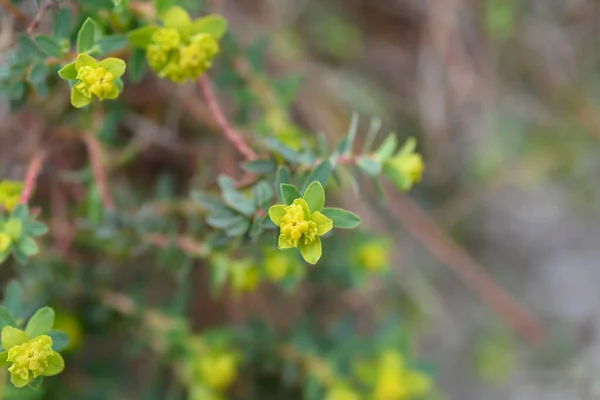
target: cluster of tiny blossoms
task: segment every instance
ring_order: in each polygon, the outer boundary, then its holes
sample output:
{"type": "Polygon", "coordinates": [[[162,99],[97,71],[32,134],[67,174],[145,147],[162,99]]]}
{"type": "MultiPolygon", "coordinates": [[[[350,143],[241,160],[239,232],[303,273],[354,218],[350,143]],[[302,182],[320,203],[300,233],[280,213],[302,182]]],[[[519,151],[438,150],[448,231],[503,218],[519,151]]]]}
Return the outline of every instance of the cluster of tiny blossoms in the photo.
{"type": "Polygon", "coordinates": [[[168,28],[159,28],[152,36],[151,43],[146,50],[148,62],[152,69],[157,72],[160,77],[166,78],[179,83],[184,82],[189,79],[194,80],[198,79],[201,75],[211,67],[213,58],[218,54],[219,50],[218,42],[210,34],[204,33],[192,37],[185,43],[180,34],[176,29],[168,28]]]}
{"type": "Polygon", "coordinates": [[[180,7],[174,6],[167,10],[162,17],[163,26],[149,25],[130,32],[129,37],[133,45],[145,50],[149,66],[161,77],[178,83],[182,83],[188,80],[196,80],[211,67],[214,57],[218,54],[220,49],[218,39],[225,33],[227,24],[222,17],[214,15],[207,16],[193,21],[187,12],[180,7]]]}

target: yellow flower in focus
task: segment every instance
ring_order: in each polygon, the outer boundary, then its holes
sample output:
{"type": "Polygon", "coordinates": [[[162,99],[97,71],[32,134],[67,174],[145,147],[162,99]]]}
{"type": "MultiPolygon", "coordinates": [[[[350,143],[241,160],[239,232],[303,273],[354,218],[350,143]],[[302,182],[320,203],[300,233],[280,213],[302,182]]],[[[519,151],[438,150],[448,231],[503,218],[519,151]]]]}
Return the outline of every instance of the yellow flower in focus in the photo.
{"type": "Polygon", "coordinates": [[[363,244],[359,245],[356,255],[359,265],[367,271],[370,272],[380,272],[388,269],[389,265],[390,248],[389,244],[384,241],[378,240],[370,240],[363,244]]]}
{"type": "Polygon", "coordinates": [[[209,354],[201,355],[199,361],[198,370],[201,382],[213,389],[220,391],[229,387],[235,380],[237,376],[237,370],[239,359],[238,355],[233,352],[210,352],[209,354]]]}
{"type": "Polygon", "coordinates": [[[8,234],[4,233],[0,233],[0,253],[2,253],[6,251],[10,248],[12,244],[12,240],[8,234]]]}
{"type": "Polygon", "coordinates": [[[322,247],[320,237],[331,230],[333,227],[333,221],[318,211],[311,212],[306,201],[302,197],[294,200],[292,204],[288,206],[282,205],[274,205],[269,210],[269,215],[271,219],[276,225],[280,227],[280,234],[278,242],[278,248],[285,249],[299,247],[304,260],[314,265],[322,255],[322,247]]]}
{"type": "Polygon", "coordinates": [[[13,211],[13,210],[18,204],[20,200],[21,194],[24,186],[22,182],[16,181],[2,180],[4,181],[0,181],[0,205],[9,211],[13,211]]]}
{"type": "Polygon", "coordinates": [[[59,71],[59,74],[63,79],[78,80],[73,86],[71,94],[71,102],[74,107],[79,108],[83,107],[91,103],[94,95],[100,100],[109,99],[116,99],[123,85],[120,77],[125,73],[126,65],[123,60],[116,58],[107,58],[99,62],[87,54],[83,53],[78,55],[77,59],[74,64],[69,64],[59,71]]]}
{"type": "Polygon", "coordinates": [[[7,352],[7,356],[6,360],[11,364],[8,370],[11,376],[11,381],[15,387],[19,388],[26,385],[39,376],[51,376],[60,373],[64,368],[64,361],[61,355],[52,349],[52,339],[46,335],[42,335],[30,340],[25,332],[15,328],[8,326],[2,330],[2,344],[7,352]]]}

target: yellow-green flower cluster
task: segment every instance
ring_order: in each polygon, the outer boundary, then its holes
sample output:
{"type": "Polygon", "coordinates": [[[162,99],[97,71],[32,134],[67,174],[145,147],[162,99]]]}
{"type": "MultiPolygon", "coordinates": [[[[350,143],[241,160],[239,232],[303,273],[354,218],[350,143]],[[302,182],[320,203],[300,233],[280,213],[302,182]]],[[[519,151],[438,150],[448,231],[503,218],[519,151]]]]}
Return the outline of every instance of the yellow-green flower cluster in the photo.
{"type": "Polygon", "coordinates": [[[391,246],[387,241],[379,239],[372,239],[360,244],[356,251],[356,257],[358,266],[367,272],[373,273],[385,271],[389,269],[389,263],[391,246]]]}
{"type": "Polygon", "coordinates": [[[175,82],[182,83],[188,80],[196,80],[211,67],[214,58],[220,51],[218,40],[226,31],[226,21],[221,17],[214,15],[192,21],[188,13],[180,7],[176,6],[168,9],[163,17],[163,26],[150,25],[131,32],[129,36],[132,44],[145,50],[149,66],[162,78],[166,78],[175,82]]]}
{"type": "Polygon", "coordinates": [[[421,181],[425,165],[420,154],[415,152],[416,146],[416,140],[411,138],[391,157],[383,161],[384,172],[396,186],[405,191],[410,189],[413,185],[421,181]]]}
{"type": "Polygon", "coordinates": [[[377,375],[374,388],[373,400],[405,400],[417,398],[425,395],[431,391],[432,387],[431,379],[423,373],[409,368],[406,364],[405,360],[400,352],[393,350],[387,350],[380,355],[377,365],[377,375]]]}
{"type": "Polygon", "coordinates": [[[357,392],[347,385],[343,383],[336,383],[332,388],[328,390],[326,395],[325,400],[361,400],[361,396],[357,392]]]}
{"type": "MultiPolygon", "coordinates": [[[[311,264],[315,264],[320,258],[322,254],[322,246],[320,237],[330,231],[333,227],[333,221],[321,212],[325,202],[324,190],[320,182],[316,181],[308,186],[303,197],[298,197],[286,205],[272,205],[269,210],[269,216],[273,223],[280,228],[280,234],[278,240],[278,249],[299,248],[304,260],[311,264]]],[[[297,189],[293,187],[293,191],[299,195],[297,189]]]]}
{"type": "Polygon", "coordinates": [[[233,290],[236,294],[247,293],[255,291],[261,280],[261,276],[259,268],[250,260],[240,260],[234,262],[233,260],[230,266],[231,276],[231,285],[233,290]]]}
{"type": "Polygon", "coordinates": [[[91,103],[95,95],[99,100],[110,99],[116,99],[122,89],[123,84],[120,78],[124,73],[126,69],[126,65],[123,60],[116,58],[107,58],[99,62],[87,54],[83,53],[78,55],[77,60],[73,63],[67,65],[60,70],[59,74],[62,78],[76,81],[72,88],[71,95],[71,102],[74,107],[79,108],[83,107],[91,103]]]}
{"type": "Polygon", "coordinates": [[[2,345],[5,350],[2,354],[6,361],[11,364],[8,370],[10,374],[13,385],[18,388],[25,386],[39,376],[52,376],[61,372],[64,368],[64,361],[61,355],[52,348],[53,343],[51,337],[47,335],[41,335],[31,339],[27,335],[24,331],[8,326],[2,330],[2,345]]]}
{"type": "Polygon", "coordinates": [[[22,222],[17,219],[11,219],[1,225],[0,236],[0,253],[6,252],[14,243],[18,241],[21,236],[22,232],[22,222]]]}
{"type": "Polygon", "coordinates": [[[193,337],[190,342],[192,358],[190,359],[184,372],[184,380],[188,385],[190,392],[190,398],[193,400],[210,400],[225,399],[224,394],[237,379],[239,366],[241,359],[239,352],[233,349],[228,345],[222,345],[216,346],[211,343],[207,343],[200,337],[193,337]]]}
{"type": "Polygon", "coordinates": [[[278,283],[289,277],[300,278],[305,274],[301,264],[295,256],[289,253],[276,251],[269,249],[265,252],[265,257],[263,262],[265,274],[270,281],[278,283]]]}
{"type": "Polygon", "coordinates": [[[0,206],[8,211],[12,211],[16,207],[19,202],[20,198],[23,188],[23,183],[18,181],[1,180],[0,183],[0,206]]]}

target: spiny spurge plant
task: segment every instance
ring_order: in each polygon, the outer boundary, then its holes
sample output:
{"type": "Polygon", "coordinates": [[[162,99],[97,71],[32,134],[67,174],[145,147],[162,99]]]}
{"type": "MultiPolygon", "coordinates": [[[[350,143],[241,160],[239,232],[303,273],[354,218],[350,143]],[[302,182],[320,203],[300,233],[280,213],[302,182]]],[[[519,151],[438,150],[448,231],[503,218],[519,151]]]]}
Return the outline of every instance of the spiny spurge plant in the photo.
{"type": "Polygon", "coordinates": [[[424,164],[411,138],[398,150],[398,136],[392,132],[376,148],[380,124],[374,119],[364,137],[354,114],[347,132],[312,133],[295,122],[289,110],[302,84],[302,76],[274,80],[266,71],[260,43],[240,44],[234,33],[227,33],[227,20],[206,8],[207,2],[187,2],[201,17],[193,19],[180,1],[44,1],[28,23],[17,25],[17,39],[0,70],[0,95],[6,94],[15,113],[25,104],[27,126],[40,127],[39,138],[31,131],[34,157],[27,166],[24,181],[0,181],[0,264],[16,279],[5,288],[0,314],[2,337],[0,398],[10,377],[16,398],[91,398],[98,395],[204,400],[246,398],[250,387],[255,398],[304,398],[308,400],[406,400],[427,395],[431,379],[404,359],[404,352],[379,354],[389,330],[378,316],[400,313],[383,308],[365,320],[372,321],[373,340],[353,334],[365,330],[354,323],[353,316],[368,308],[356,301],[363,283],[394,268],[390,243],[368,232],[357,233],[361,220],[353,211],[331,206],[353,194],[361,201],[360,178],[368,178],[382,205],[386,202],[379,182],[385,177],[403,192],[421,180],[424,164]],[[74,373],[61,375],[57,384],[41,386],[42,378],[59,374],[65,366],[61,353],[81,356],[82,364],[73,363],[74,373]],[[137,393],[123,377],[121,365],[143,365],[144,379],[137,393]],[[213,87],[230,95],[235,118],[222,109],[213,87]],[[349,368],[367,352],[371,355],[366,377],[349,368]],[[198,81],[200,99],[192,92],[161,79],[183,84],[198,81]],[[111,351],[85,352],[93,334],[93,347],[108,345],[111,351]],[[169,169],[161,162],[176,158],[185,169],[169,169]],[[38,238],[49,230],[39,221],[52,221],[51,239],[38,238]],[[206,137],[204,131],[219,133],[223,144],[206,137]],[[200,304],[202,318],[193,321],[195,304],[200,304]],[[61,315],[54,324],[54,310],[44,304],[55,304],[61,315]],[[143,79],[149,66],[158,79],[143,79]],[[146,163],[158,154],[158,169],[146,163]],[[220,53],[219,71],[209,72],[220,53]],[[322,298],[332,299],[330,307],[323,307],[322,298]]]}

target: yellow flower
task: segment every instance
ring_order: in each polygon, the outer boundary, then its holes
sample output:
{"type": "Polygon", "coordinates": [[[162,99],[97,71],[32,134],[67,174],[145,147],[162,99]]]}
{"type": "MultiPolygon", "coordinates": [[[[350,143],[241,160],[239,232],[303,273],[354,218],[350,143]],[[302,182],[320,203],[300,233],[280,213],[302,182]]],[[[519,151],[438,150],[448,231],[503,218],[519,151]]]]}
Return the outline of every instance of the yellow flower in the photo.
{"type": "Polygon", "coordinates": [[[162,28],[157,30],[156,30],[152,36],[152,41],[157,47],[166,52],[172,50],[176,49],[180,46],[181,40],[179,32],[175,29],[169,28],[162,28]]]}
{"type": "Polygon", "coordinates": [[[53,329],[62,331],[66,333],[68,337],[69,341],[68,345],[64,350],[64,352],[71,351],[76,349],[81,346],[83,339],[83,329],[80,321],[74,315],[61,311],[57,311],[56,313],[54,326],[53,329]]]}
{"type": "Polygon", "coordinates": [[[162,78],[166,78],[178,83],[182,83],[188,80],[196,80],[208,69],[212,66],[212,61],[219,51],[218,41],[226,31],[227,23],[225,19],[216,15],[207,16],[193,21],[183,8],[175,6],[168,9],[162,17],[163,26],[149,25],[130,32],[129,37],[134,45],[145,50],[149,64],[154,71],[162,78]]]}
{"type": "Polygon", "coordinates": [[[6,209],[6,210],[11,211],[16,207],[20,200],[21,194],[24,186],[22,182],[16,181],[12,181],[4,180],[0,182],[0,205],[6,209]]]}
{"type": "MultiPolygon", "coordinates": [[[[321,256],[322,252],[322,247],[320,237],[331,230],[333,227],[333,221],[317,210],[311,213],[307,201],[302,198],[296,198],[290,206],[280,205],[274,205],[269,210],[269,215],[271,219],[276,225],[280,227],[280,234],[278,242],[279,249],[286,249],[299,247],[303,257],[308,263],[315,264],[321,256]]],[[[324,195],[321,195],[323,199],[320,204],[324,203],[324,195]]],[[[319,184],[322,192],[322,186],[319,184]]]]}
{"type": "Polygon", "coordinates": [[[253,292],[258,286],[260,282],[260,272],[257,266],[255,266],[251,261],[245,260],[234,262],[231,266],[231,283],[233,288],[236,293],[253,292]]]}
{"type": "Polygon", "coordinates": [[[416,141],[410,138],[394,156],[384,161],[384,171],[389,178],[402,190],[408,190],[415,184],[421,181],[425,165],[420,154],[415,153],[416,141]]]}
{"type": "Polygon", "coordinates": [[[297,277],[301,276],[303,272],[301,266],[296,257],[286,253],[274,251],[266,251],[264,262],[265,273],[270,280],[274,282],[280,282],[289,276],[293,275],[297,277]]]}
{"type": "Polygon", "coordinates": [[[374,394],[374,400],[404,400],[427,394],[431,389],[432,384],[430,378],[426,375],[420,372],[408,369],[406,365],[403,357],[399,352],[392,350],[388,350],[381,355],[379,361],[377,378],[375,383],[374,394]]]}
{"type": "Polygon", "coordinates": [[[61,355],[52,349],[52,339],[46,335],[42,335],[30,340],[25,332],[15,328],[8,326],[2,330],[2,344],[6,351],[6,361],[12,363],[8,370],[11,376],[11,381],[15,387],[23,387],[39,376],[51,376],[60,373],[64,368],[64,361],[61,355]]]}
{"type": "Polygon", "coordinates": [[[6,251],[10,248],[12,244],[12,240],[8,234],[0,232],[0,253],[2,253],[6,251]]]}
{"type": "Polygon", "coordinates": [[[122,87],[122,82],[120,78],[124,73],[126,68],[126,64],[123,60],[116,58],[107,58],[99,62],[89,55],[83,53],[78,55],[77,60],[73,63],[66,66],[59,71],[59,75],[65,79],[73,80],[77,80],[72,89],[71,96],[71,102],[74,107],[79,108],[83,107],[91,103],[94,95],[100,100],[117,98],[122,87]]]}
{"type": "Polygon", "coordinates": [[[235,352],[211,351],[209,354],[201,355],[198,366],[198,371],[200,376],[200,380],[206,385],[215,390],[221,391],[229,387],[235,380],[237,376],[237,369],[239,358],[235,352]]]}
{"type": "Polygon", "coordinates": [[[359,245],[356,256],[360,266],[369,272],[377,272],[385,270],[389,267],[389,259],[390,247],[388,243],[380,240],[370,240],[363,244],[359,245]]]}
{"type": "Polygon", "coordinates": [[[360,400],[359,394],[344,384],[337,384],[330,390],[327,393],[325,400],[360,400]]]}

